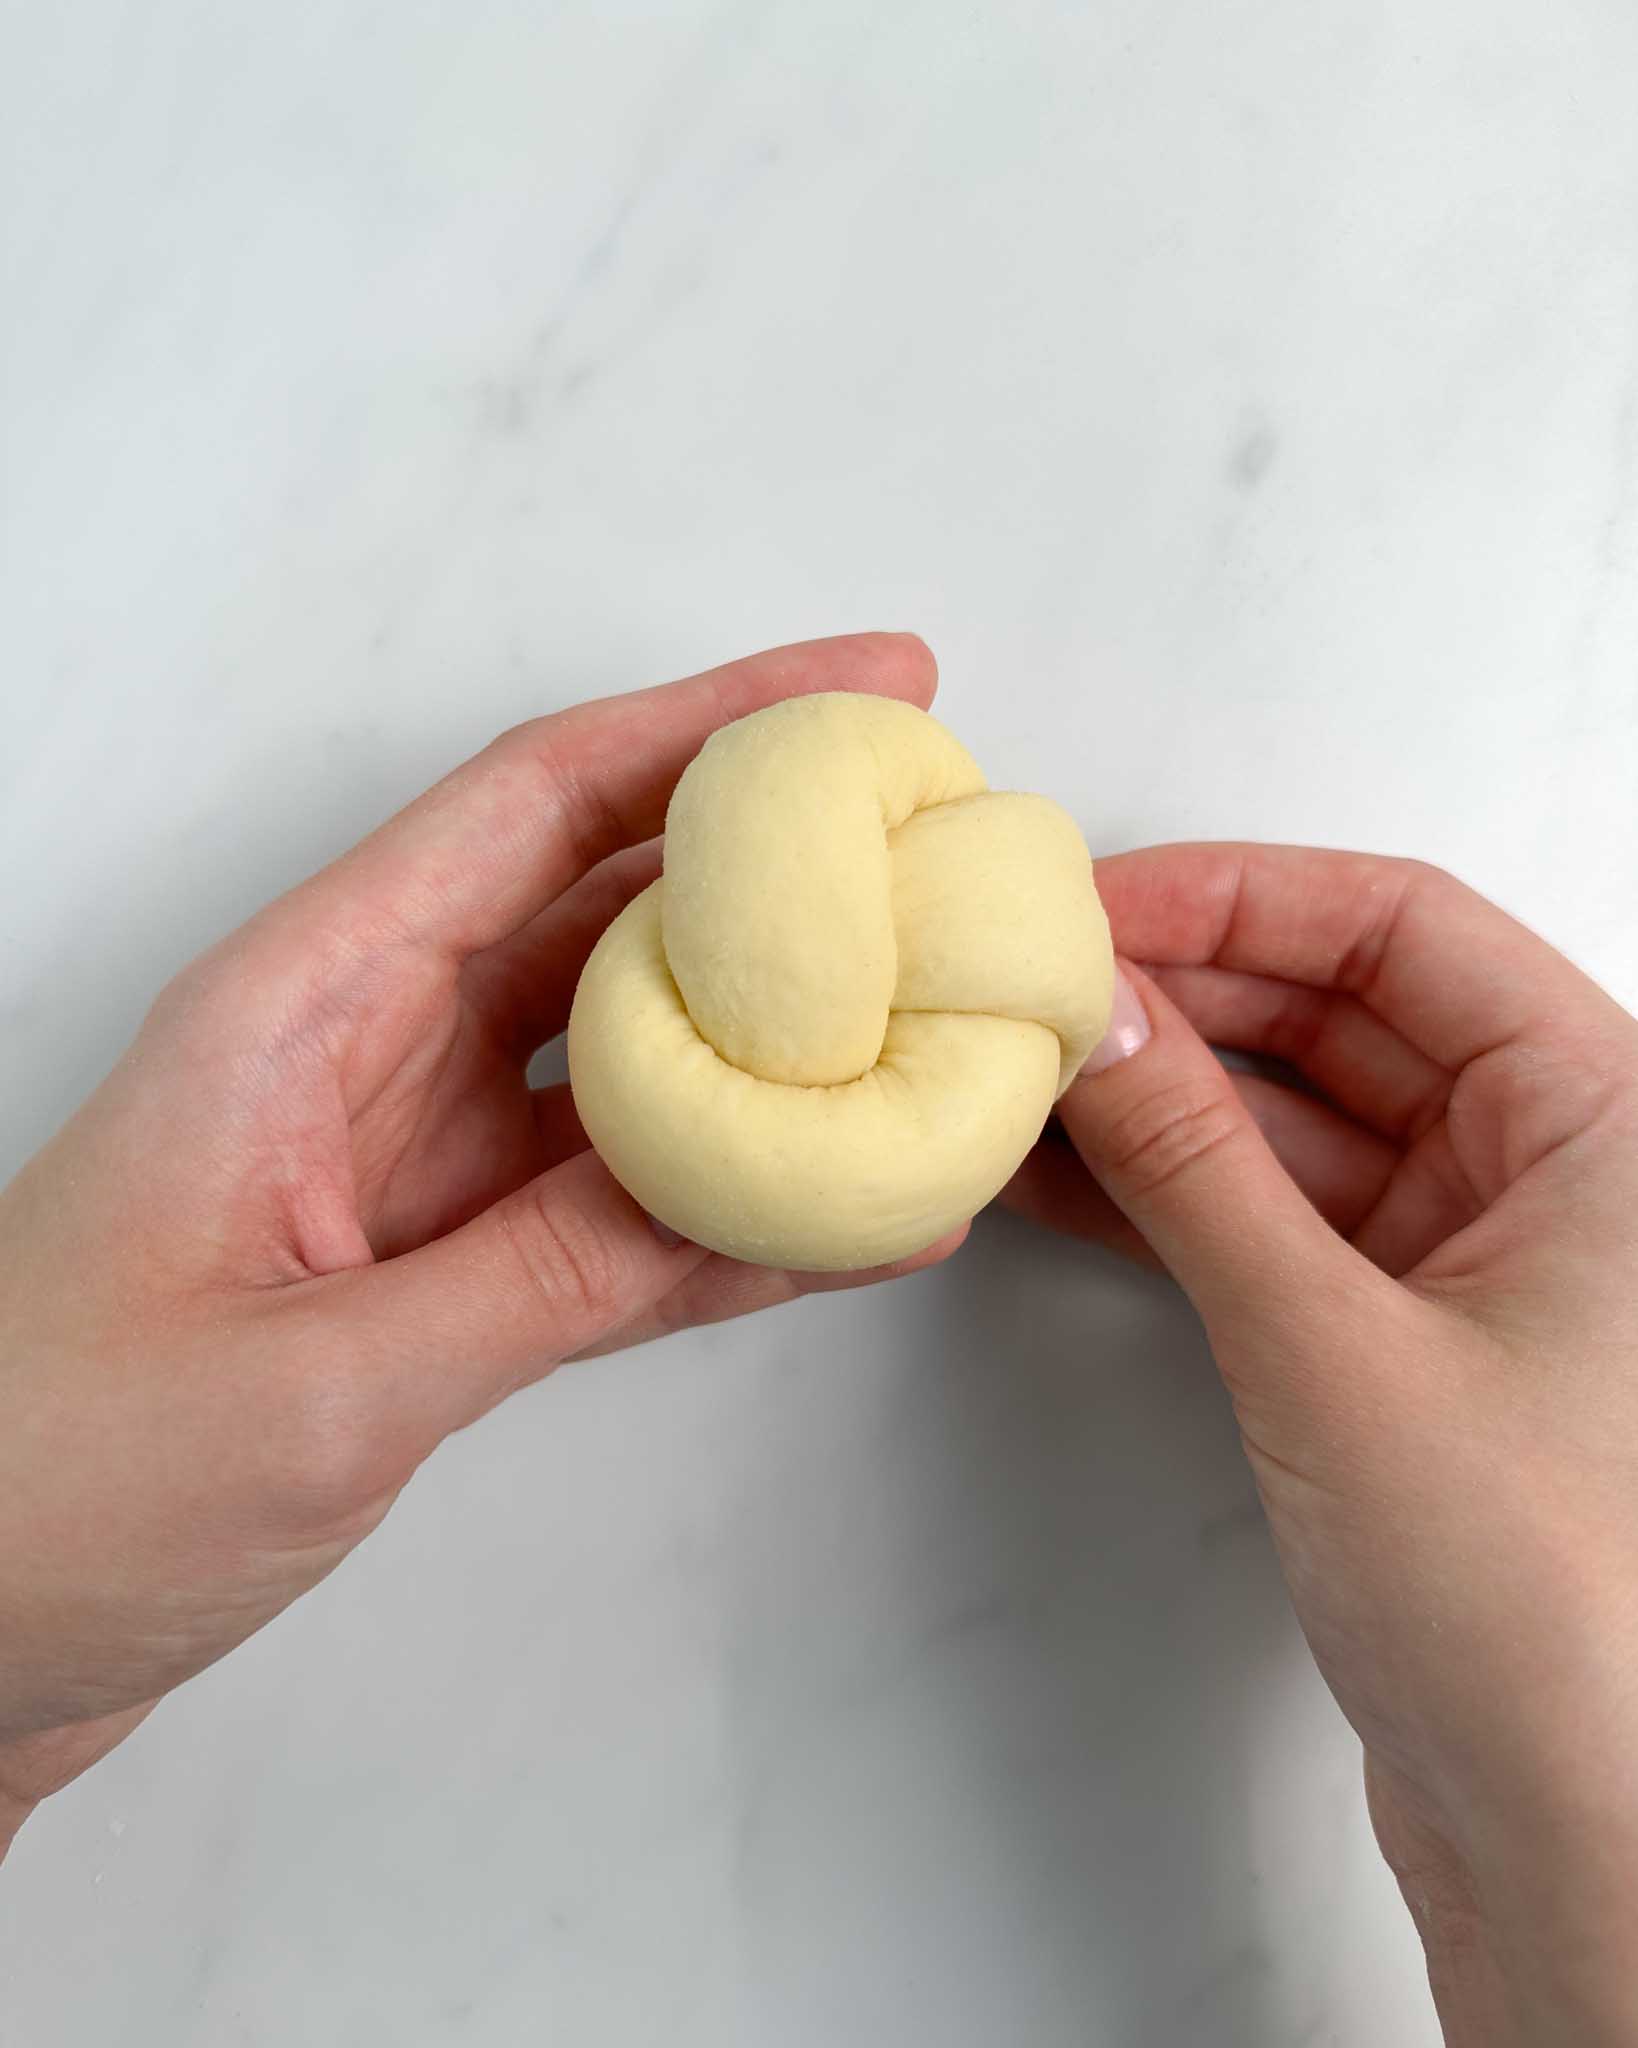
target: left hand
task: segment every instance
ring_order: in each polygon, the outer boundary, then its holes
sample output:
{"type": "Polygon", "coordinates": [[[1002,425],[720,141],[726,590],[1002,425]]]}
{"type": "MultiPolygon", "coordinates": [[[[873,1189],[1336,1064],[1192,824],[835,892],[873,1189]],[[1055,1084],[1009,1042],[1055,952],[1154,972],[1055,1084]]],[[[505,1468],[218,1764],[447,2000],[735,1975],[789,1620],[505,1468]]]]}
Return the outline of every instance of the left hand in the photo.
{"type": "MultiPolygon", "coordinates": [[[[587,1147],[566,1087],[529,1088],[529,1056],[563,1028],[580,966],[607,921],[658,869],[657,834],[676,778],[714,728],[791,694],[848,688],[929,704],[936,683],[931,655],[912,636],[867,635],[777,650],[683,682],[541,718],[507,733],[333,865],[270,906],[184,971],[160,996],[128,1054],[59,1135],[0,1196],[0,1854],[31,1806],[122,1738],[159,1696],[236,1645],[320,1579],[371,1529],[439,1441],[564,1360],[881,1274],[814,1277],[743,1266],[659,1233],[587,1147]]],[[[891,1270],[906,1271],[952,1250],[960,1234],[891,1270]]]]}

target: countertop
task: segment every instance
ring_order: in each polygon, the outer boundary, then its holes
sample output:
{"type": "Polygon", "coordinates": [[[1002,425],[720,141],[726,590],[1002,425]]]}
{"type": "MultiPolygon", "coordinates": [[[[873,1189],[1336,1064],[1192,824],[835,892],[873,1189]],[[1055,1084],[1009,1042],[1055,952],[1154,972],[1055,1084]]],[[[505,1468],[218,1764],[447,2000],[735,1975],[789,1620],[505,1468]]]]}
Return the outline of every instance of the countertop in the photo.
{"type": "MultiPolygon", "coordinates": [[[[203,945],[517,718],[814,632],[913,626],[942,658],[942,710],[996,782],[1058,796],[1101,850],[1180,837],[1249,837],[1411,852],[1450,866],[1638,1001],[1638,16],[1625,0],[1268,0],[977,7],[878,1],[263,6],[69,0],[0,22],[1,659],[0,1168],[26,1157],[108,1066],[163,980],[203,945]]],[[[1355,1741],[1308,1663],[1197,1322],[1170,1284],[990,1215],[955,1262],[885,1294],[833,1298],[557,1375],[445,1447],[350,1563],[29,1822],[0,1878],[0,2041],[10,2048],[587,2044],[757,2048],[937,2042],[941,2048],[1426,2048],[1437,2040],[1412,1927],[1371,1844],[1355,1741]]]]}

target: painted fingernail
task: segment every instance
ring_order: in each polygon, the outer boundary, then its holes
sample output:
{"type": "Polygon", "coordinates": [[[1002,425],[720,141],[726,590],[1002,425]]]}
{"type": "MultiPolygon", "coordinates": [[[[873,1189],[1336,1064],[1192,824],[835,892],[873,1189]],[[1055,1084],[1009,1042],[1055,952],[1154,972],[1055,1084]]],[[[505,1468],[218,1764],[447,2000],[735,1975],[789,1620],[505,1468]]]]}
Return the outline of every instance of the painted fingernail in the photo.
{"type": "Polygon", "coordinates": [[[668,1249],[677,1248],[686,1242],[683,1236],[673,1230],[650,1212],[646,1212],[654,1235],[661,1245],[668,1249]]]}
{"type": "Polygon", "coordinates": [[[1130,982],[1117,965],[1115,976],[1111,1014],[1105,1035],[1085,1061],[1081,1072],[1090,1074],[1100,1072],[1137,1052],[1150,1039],[1152,1027],[1143,1003],[1130,982]]]}

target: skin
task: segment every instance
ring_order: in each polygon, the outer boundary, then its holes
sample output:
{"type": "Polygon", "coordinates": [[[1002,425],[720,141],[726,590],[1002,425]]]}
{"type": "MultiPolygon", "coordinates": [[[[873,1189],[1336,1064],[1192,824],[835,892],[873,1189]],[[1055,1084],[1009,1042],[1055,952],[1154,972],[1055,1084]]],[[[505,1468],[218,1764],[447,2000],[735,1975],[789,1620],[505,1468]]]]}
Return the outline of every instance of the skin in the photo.
{"type": "MultiPolygon", "coordinates": [[[[1095,868],[1134,1002],[1006,1196],[1024,1214],[1172,1272],[1200,1314],[1231,1394],[1300,1619],[1326,1678],[1365,1746],[1372,1817],[1423,1937],[1446,2038],[1464,2048],[1638,2039],[1638,1986],[1629,1967],[1638,1864],[1638,1024],[1550,947],[1451,877],[1415,863],[1296,848],[1195,844],[1115,855],[1095,868]],[[1224,1071],[1213,1045],[1274,1056],[1293,1083],[1224,1071]]],[[[123,1737],[161,1694],[230,1649],[339,1563],[441,1439],[562,1361],[792,1298],[814,1283],[665,1242],[587,1150],[564,1090],[529,1091],[528,1054],[562,1029],[578,969],[603,925],[658,869],[653,840],[678,773],[716,725],[804,689],[871,689],[926,705],[934,668],[913,637],[875,635],[780,650],[696,679],[521,726],[183,973],[106,1083],[0,1201],[0,1846],[39,1801],[123,1737]]]]}
{"type": "Polygon", "coordinates": [[[1638,2041],[1638,1397],[1638,1023],[1547,944],[1448,874],[1414,862],[1300,848],[1215,844],[1156,847],[1097,861],[1097,881],[1148,1040],[1077,1080],[1007,1198],[1027,1215],[1170,1269],[1199,1312],[1230,1393],[1297,1611],[1321,1670],[1364,1744],[1371,1817],[1423,1938],[1446,2039],[1462,2048],[1638,2041]],[[1212,1044],[1288,1062],[1298,1086],[1224,1070],[1212,1044]]]}
{"type": "Polygon", "coordinates": [[[739,1265],[658,1230],[587,1149],[566,1088],[529,1089],[530,1054],[562,1030],[583,960],[611,915],[658,871],[657,833],[673,783],[713,729],[783,697],[844,687],[930,703],[936,672],[918,639],[871,634],[776,650],[690,680],[575,709],[509,731],[336,863],[256,915],[167,986],[116,1070],[0,1199],[0,1853],[33,1807],[125,1736],[164,1693],[227,1652],[329,1572],[372,1529],[438,1442],[567,1359],[923,1265],[953,1249],[963,1232],[882,1273],[813,1277],[739,1265]]]}

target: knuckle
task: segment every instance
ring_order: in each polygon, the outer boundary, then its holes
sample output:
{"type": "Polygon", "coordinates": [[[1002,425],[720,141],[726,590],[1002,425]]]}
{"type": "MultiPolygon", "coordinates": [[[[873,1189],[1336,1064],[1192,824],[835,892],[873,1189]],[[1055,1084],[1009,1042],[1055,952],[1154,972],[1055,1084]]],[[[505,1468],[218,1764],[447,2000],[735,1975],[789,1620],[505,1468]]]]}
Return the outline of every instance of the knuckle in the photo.
{"type": "Polygon", "coordinates": [[[495,733],[477,759],[492,768],[530,772],[539,767],[542,756],[550,754],[554,724],[561,715],[549,713],[516,722],[495,733]]]}
{"type": "Polygon", "coordinates": [[[1473,892],[1448,871],[1418,857],[1389,857],[1370,866],[1359,931],[1336,962],[1332,985],[1368,1001],[1391,951],[1403,940],[1407,919],[1420,911],[1448,917],[1456,898],[1473,896],[1473,892]]]}
{"type": "Polygon", "coordinates": [[[1457,883],[1458,878],[1446,867],[1423,858],[1407,856],[1401,859],[1397,865],[1408,880],[1432,886],[1447,887],[1457,883]]]}
{"type": "Polygon", "coordinates": [[[147,1035],[172,1041],[192,1053],[219,1053],[224,1042],[242,1038],[247,1020],[269,1008],[272,983],[263,954],[254,937],[257,920],[224,936],[177,971],[153,998],[141,1026],[147,1035]]]}
{"type": "Polygon", "coordinates": [[[547,1184],[534,1189],[517,1215],[507,1214],[507,1233],[532,1286],[539,1292],[551,1315],[585,1327],[604,1328],[619,1320],[625,1291],[626,1260],[604,1226],[547,1184]]]}
{"type": "Polygon", "coordinates": [[[590,869],[632,837],[626,817],[604,788],[597,737],[578,713],[578,708],[546,715],[512,727],[493,742],[490,751],[502,762],[511,763],[538,788],[579,869],[590,869]]]}
{"type": "Polygon", "coordinates": [[[1463,900],[1470,903],[1484,900],[1472,884],[1447,866],[1418,857],[1404,857],[1396,863],[1404,881],[1406,895],[1417,897],[1435,908],[1446,909],[1463,900]]]}
{"type": "Polygon", "coordinates": [[[219,1005],[221,981],[210,952],[183,966],[155,995],[144,1018],[144,1030],[151,1034],[180,1035],[210,1021],[219,1005]]]}
{"type": "Polygon", "coordinates": [[[1246,1127],[1245,1116],[1232,1092],[1206,1091],[1197,1083],[1186,1083],[1159,1091],[1126,1110],[1110,1129],[1100,1150],[1109,1168],[1120,1176],[1128,1192],[1143,1198],[1159,1192],[1196,1164],[1242,1135],[1246,1127]]]}

